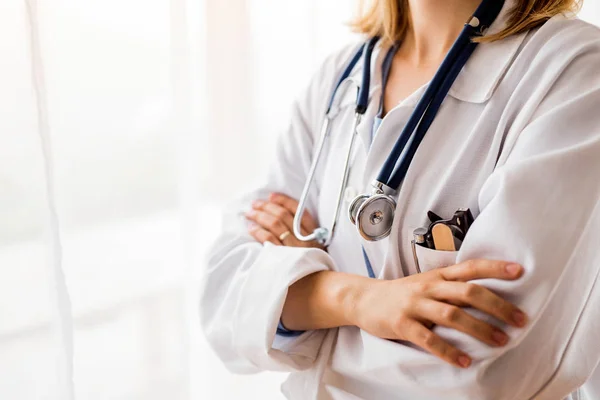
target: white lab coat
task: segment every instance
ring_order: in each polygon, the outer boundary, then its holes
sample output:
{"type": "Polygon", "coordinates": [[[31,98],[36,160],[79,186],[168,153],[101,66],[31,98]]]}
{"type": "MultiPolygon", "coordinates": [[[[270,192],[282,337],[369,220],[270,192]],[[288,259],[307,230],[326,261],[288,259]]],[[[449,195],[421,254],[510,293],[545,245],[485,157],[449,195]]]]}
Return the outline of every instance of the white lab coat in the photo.
{"type": "MultiPolygon", "coordinates": [[[[252,192],[225,217],[224,231],[213,247],[205,271],[205,284],[201,301],[201,323],[211,345],[230,370],[243,373],[271,370],[292,372],[282,389],[289,399],[542,399],[563,399],[587,381],[584,389],[589,399],[600,399],[600,378],[590,378],[600,359],[600,52],[600,31],[585,22],[560,16],[552,19],[539,29],[498,42],[480,45],[460,74],[418,150],[400,190],[392,234],[387,240],[371,243],[363,241],[343,213],[328,251],[258,244],[248,234],[244,213],[252,199],[266,198],[269,192],[283,192],[298,200],[311,162],[325,109],[334,81],[357,46],[350,46],[328,58],[295,105],[288,130],[279,138],[277,156],[265,185],[252,192]],[[531,321],[523,330],[500,325],[512,338],[507,346],[495,349],[455,330],[437,326],[435,332],[474,357],[471,368],[458,369],[413,346],[381,339],[353,327],[308,332],[292,338],[275,334],[289,285],[307,275],[324,269],[367,275],[360,249],[364,244],[378,279],[393,279],[416,273],[410,242],[413,229],[426,225],[428,209],[448,218],[460,207],[469,207],[477,218],[458,253],[419,249],[420,268],[424,271],[474,258],[510,260],[523,264],[526,272],[518,281],[481,280],[477,281],[527,311],[531,321]]],[[[371,142],[371,128],[381,94],[380,72],[374,74],[369,110],[359,127],[347,194],[366,192],[423,92],[423,87],[388,113],[371,142]]],[[[353,118],[354,89],[346,90],[333,123],[332,136],[309,200],[309,209],[325,227],[332,218],[353,118]]],[[[372,70],[379,71],[386,49],[377,48],[372,70]]],[[[509,2],[490,31],[497,31],[504,25],[509,2]]],[[[490,321],[488,316],[468,310],[479,317],[490,321]]],[[[359,68],[352,74],[359,79],[359,68]]]]}

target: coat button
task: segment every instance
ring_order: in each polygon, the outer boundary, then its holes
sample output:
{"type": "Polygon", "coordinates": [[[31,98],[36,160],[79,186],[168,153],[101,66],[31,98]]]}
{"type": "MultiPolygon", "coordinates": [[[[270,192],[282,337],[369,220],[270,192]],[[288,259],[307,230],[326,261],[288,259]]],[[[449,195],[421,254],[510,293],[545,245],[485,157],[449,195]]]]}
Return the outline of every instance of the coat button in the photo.
{"type": "Polygon", "coordinates": [[[356,197],[358,194],[357,190],[353,187],[348,187],[345,189],[344,198],[347,203],[351,203],[356,197]]]}

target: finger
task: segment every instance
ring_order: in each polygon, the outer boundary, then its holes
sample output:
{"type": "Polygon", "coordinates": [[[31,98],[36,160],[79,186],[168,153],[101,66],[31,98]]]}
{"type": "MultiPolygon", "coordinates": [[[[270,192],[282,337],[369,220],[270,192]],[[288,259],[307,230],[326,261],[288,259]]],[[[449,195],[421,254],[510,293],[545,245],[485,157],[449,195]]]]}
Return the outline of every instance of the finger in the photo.
{"type": "Polygon", "coordinates": [[[271,193],[269,196],[269,201],[273,202],[282,206],[289,210],[293,214],[295,215],[299,204],[299,202],[292,198],[284,194],[280,193],[271,193]]]}
{"type": "Polygon", "coordinates": [[[408,331],[407,340],[417,345],[432,354],[452,365],[462,368],[468,368],[471,363],[471,358],[464,353],[448,343],[430,330],[417,321],[412,321],[407,328],[408,331]]]}
{"type": "Polygon", "coordinates": [[[257,210],[261,210],[270,214],[281,221],[285,224],[288,230],[293,231],[293,221],[294,217],[287,209],[275,203],[259,201],[255,201],[253,204],[253,208],[257,210]]]}
{"type": "MultiPolygon", "coordinates": [[[[292,215],[296,215],[298,206],[298,202],[294,199],[288,196],[278,193],[274,193],[270,195],[269,200],[274,203],[278,204],[283,207],[287,209],[292,215]]],[[[305,209],[302,217],[301,224],[305,227],[307,231],[311,232],[318,228],[318,224],[309,211],[305,209]]]]}
{"type": "Polygon", "coordinates": [[[266,242],[270,242],[275,245],[281,246],[282,245],[281,241],[270,232],[258,226],[254,225],[249,228],[248,231],[253,238],[262,244],[266,242]]]}
{"type": "Polygon", "coordinates": [[[459,307],[442,302],[428,299],[425,299],[415,304],[416,310],[419,316],[431,321],[438,325],[445,326],[460,331],[481,341],[491,346],[497,347],[506,345],[509,339],[508,335],[499,329],[491,325],[472,316],[459,307]]]}
{"type": "Polygon", "coordinates": [[[518,327],[522,327],[526,324],[527,320],[526,314],[516,306],[505,300],[488,289],[482,286],[470,283],[458,282],[441,282],[432,286],[429,295],[436,300],[450,302],[462,305],[467,305],[480,310],[510,325],[518,327]]]}
{"type": "MultiPolygon", "coordinates": [[[[257,200],[252,203],[252,207],[257,210],[260,210],[268,212],[276,217],[281,219],[288,227],[292,233],[294,229],[293,226],[294,216],[288,209],[278,204],[269,201],[257,200]]],[[[301,222],[300,230],[303,235],[307,235],[312,232],[312,230],[309,232],[305,225],[301,222]]]]}
{"type": "Polygon", "coordinates": [[[266,212],[257,210],[251,210],[246,213],[246,218],[260,225],[263,229],[267,230],[277,237],[280,237],[281,235],[289,230],[285,224],[277,218],[266,212]]]}
{"type": "Polygon", "coordinates": [[[445,280],[466,282],[470,280],[492,278],[506,280],[514,280],[520,278],[524,272],[522,267],[518,264],[502,261],[478,259],[476,260],[471,260],[445,268],[438,271],[445,280]]]}
{"type": "MultiPolygon", "coordinates": [[[[276,204],[259,200],[253,203],[253,210],[245,214],[248,219],[256,223],[264,229],[270,231],[273,235],[277,237],[279,242],[284,246],[301,247],[314,247],[324,249],[318,242],[314,241],[309,242],[298,240],[293,233],[293,218],[286,209],[276,204]]],[[[306,230],[301,228],[301,234],[307,235],[306,230]]]]}
{"type": "MultiPolygon", "coordinates": [[[[278,236],[279,240],[286,246],[304,247],[310,247],[315,245],[311,242],[305,242],[298,240],[294,234],[293,223],[293,217],[287,209],[277,204],[270,202],[258,201],[253,202],[253,209],[261,210],[273,216],[283,222],[287,229],[282,234],[278,236]],[[285,237],[281,238],[283,234],[285,237]],[[285,233],[289,231],[289,234],[285,233]]],[[[307,235],[306,231],[301,225],[301,232],[303,235],[307,235]]]]}

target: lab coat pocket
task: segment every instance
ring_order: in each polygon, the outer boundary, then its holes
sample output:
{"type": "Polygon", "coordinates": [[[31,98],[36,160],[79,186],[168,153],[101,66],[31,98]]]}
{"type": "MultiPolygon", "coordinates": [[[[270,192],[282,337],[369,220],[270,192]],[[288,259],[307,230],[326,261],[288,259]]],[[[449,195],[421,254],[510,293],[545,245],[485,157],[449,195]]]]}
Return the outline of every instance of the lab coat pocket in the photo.
{"type": "Polygon", "coordinates": [[[419,245],[415,245],[416,258],[418,261],[418,267],[421,273],[429,271],[438,268],[454,265],[456,262],[458,251],[442,251],[430,249],[419,245]]]}

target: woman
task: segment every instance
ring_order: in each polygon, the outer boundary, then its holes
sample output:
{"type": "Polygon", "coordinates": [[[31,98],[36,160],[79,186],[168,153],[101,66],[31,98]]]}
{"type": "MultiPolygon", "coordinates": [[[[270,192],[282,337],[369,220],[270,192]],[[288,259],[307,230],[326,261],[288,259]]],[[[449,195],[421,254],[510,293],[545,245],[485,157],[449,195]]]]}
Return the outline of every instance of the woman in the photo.
{"type": "MultiPolygon", "coordinates": [[[[340,217],[328,248],[295,239],[292,223],[317,144],[320,127],[334,84],[354,54],[356,45],[340,50],[324,63],[295,105],[289,128],[280,138],[276,159],[266,184],[247,196],[225,222],[225,230],[211,251],[202,299],[202,325],[212,346],[230,370],[243,373],[270,370],[293,372],[282,388],[288,399],[562,399],[582,386],[590,398],[600,395],[594,372],[600,358],[600,347],[594,335],[599,329],[600,297],[597,283],[600,265],[600,183],[600,35],[598,29],[567,15],[576,7],[574,0],[508,0],[457,77],[419,147],[399,189],[390,238],[378,241],[363,240],[347,217],[340,217]],[[417,246],[415,258],[411,244],[414,229],[428,225],[428,210],[448,219],[459,208],[469,208],[476,218],[458,251],[443,251],[417,246]]],[[[380,36],[373,55],[369,106],[357,130],[343,211],[356,193],[366,193],[430,81],[480,0],[376,0],[355,25],[367,37],[380,36]],[[386,80],[384,59],[392,53],[386,80]]],[[[308,199],[309,213],[302,218],[302,229],[308,233],[332,220],[355,111],[356,90],[351,86],[337,93],[330,140],[308,199]]],[[[350,76],[360,80],[362,69],[359,63],[350,76]]]]}

